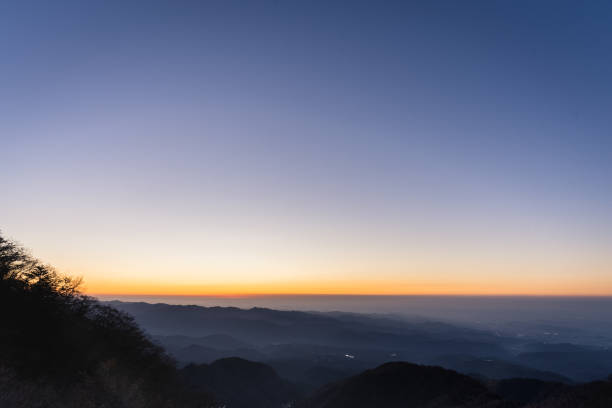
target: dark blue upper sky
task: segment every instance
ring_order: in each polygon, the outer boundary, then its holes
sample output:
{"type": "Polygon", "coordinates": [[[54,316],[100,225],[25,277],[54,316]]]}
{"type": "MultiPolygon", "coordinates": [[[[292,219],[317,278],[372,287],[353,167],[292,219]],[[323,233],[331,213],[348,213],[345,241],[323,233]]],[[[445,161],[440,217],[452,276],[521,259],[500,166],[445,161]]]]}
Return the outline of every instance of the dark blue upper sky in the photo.
{"type": "Polygon", "coordinates": [[[541,285],[555,281],[552,292],[612,293],[610,248],[612,244],[612,3],[605,1],[428,1],[416,2],[252,1],[14,2],[0,4],[0,126],[4,191],[12,192],[0,202],[3,229],[66,269],[82,270],[95,288],[114,283],[100,278],[103,269],[144,279],[134,267],[143,255],[167,245],[165,237],[177,237],[167,254],[151,261],[161,269],[173,266],[179,257],[186,282],[262,282],[273,285],[320,281],[341,292],[344,281],[367,282],[374,270],[380,273],[380,292],[386,292],[385,282],[401,285],[401,292],[504,292],[504,285],[519,285],[509,292],[525,292],[527,279],[537,274],[539,292],[549,292],[541,285]],[[102,248],[119,254],[114,264],[94,258],[102,248]],[[225,281],[215,273],[226,270],[225,281]]]}

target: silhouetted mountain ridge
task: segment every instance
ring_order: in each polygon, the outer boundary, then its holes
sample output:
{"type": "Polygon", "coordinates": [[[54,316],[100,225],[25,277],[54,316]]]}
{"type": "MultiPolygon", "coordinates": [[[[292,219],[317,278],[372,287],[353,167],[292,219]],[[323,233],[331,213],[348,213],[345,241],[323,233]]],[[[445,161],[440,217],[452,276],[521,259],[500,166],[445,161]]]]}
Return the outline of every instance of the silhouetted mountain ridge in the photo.
{"type": "Polygon", "coordinates": [[[125,303],[116,301],[109,304],[133,315],[138,323],[150,333],[184,365],[191,362],[209,363],[217,359],[234,356],[268,363],[292,381],[312,387],[321,386],[307,373],[314,367],[328,367],[328,373],[341,372],[349,375],[391,361],[409,361],[421,364],[438,365],[467,374],[475,374],[494,379],[519,377],[566,382],[600,379],[612,371],[612,361],[603,350],[593,350],[579,345],[534,343],[529,340],[505,337],[481,330],[422,319],[402,319],[394,316],[368,315],[335,312],[321,313],[294,311],[282,311],[264,308],[241,309],[233,307],[211,307],[137,303],[125,303]],[[575,350],[581,350],[585,358],[582,364],[563,365],[563,355],[570,357],[575,350]],[[524,358],[519,353],[528,350],[540,350],[534,359],[524,358]],[[554,359],[546,359],[548,350],[568,350],[567,354],[555,355],[554,359]],[[209,336],[229,339],[223,345],[215,344],[209,336]]]}
{"type": "Polygon", "coordinates": [[[503,402],[501,398],[493,394],[481,383],[467,376],[438,367],[422,366],[404,362],[396,362],[384,364],[374,369],[368,370],[358,375],[322,388],[312,396],[298,404],[297,408],[360,408],[383,407],[388,408],[421,407],[425,408],[442,407],[457,408],[512,407],[511,403],[503,402]]]}
{"type": "Polygon", "coordinates": [[[343,380],[328,384],[296,404],[296,408],[367,408],[374,407],[397,408],[403,407],[420,408],[606,408],[612,407],[612,378],[608,381],[600,381],[577,385],[569,385],[561,383],[519,378],[496,381],[480,380],[439,367],[418,365],[405,362],[395,362],[384,364],[343,380]]]}
{"type": "Polygon", "coordinates": [[[262,363],[253,362],[238,358],[228,358],[218,360],[209,365],[205,364],[197,365],[191,364],[183,368],[180,372],[182,377],[192,389],[213,394],[218,402],[233,408],[279,408],[293,402],[299,398],[299,392],[294,385],[280,378],[271,367],[262,363]]]}

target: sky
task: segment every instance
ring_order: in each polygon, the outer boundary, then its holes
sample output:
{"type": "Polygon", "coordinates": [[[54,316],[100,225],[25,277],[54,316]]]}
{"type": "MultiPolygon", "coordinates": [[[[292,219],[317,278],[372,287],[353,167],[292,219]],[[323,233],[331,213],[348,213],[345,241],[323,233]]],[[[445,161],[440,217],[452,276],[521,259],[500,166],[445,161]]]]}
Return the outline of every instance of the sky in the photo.
{"type": "Polygon", "coordinates": [[[83,277],[88,294],[248,295],[253,294],[470,294],[612,295],[612,3],[605,1],[241,1],[24,1],[0,4],[0,230],[64,273],[83,277]]]}

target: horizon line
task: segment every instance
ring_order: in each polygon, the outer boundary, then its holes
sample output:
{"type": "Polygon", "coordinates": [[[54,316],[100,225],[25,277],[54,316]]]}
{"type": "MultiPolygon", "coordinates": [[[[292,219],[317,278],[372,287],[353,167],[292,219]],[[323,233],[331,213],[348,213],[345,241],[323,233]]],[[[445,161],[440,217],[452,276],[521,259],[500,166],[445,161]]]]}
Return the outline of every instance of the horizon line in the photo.
{"type": "Polygon", "coordinates": [[[479,293],[454,294],[452,293],[421,293],[417,294],[413,293],[397,294],[379,294],[375,293],[363,294],[331,293],[252,293],[230,294],[174,294],[152,293],[84,293],[85,295],[95,297],[103,296],[108,297],[116,296],[121,297],[165,297],[188,298],[208,297],[211,298],[246,298],[269,297],[374,297],[528,297],[571,298],[612,298],[612,293],[608,294],[550,294],[516,293],[485,294],[479,293]]]}

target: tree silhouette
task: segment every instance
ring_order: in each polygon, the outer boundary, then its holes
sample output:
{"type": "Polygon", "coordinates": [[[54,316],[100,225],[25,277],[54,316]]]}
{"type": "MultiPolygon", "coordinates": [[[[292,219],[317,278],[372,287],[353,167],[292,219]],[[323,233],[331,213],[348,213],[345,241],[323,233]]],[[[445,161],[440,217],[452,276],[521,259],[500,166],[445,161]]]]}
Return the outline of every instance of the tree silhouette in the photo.
{"type": "Polygon", "coordinates": [[[2,401],[19,390],[19,406],[26,406],[27,394],[32,392],[47,396],[49,406],[163,407],[198,407],[210,406],[212,399],[209,395],[187,393],[179,382],[174,363],[161,348],[152,342],[127,314],[102,304],[80,292],[81,280],[65,276],[31,256],[24,248],[0,235],[0,406],[10,406],[9,401],[2,401]],[[3,387],[11,389],[12,393],[2,394],[3,387]]]}

